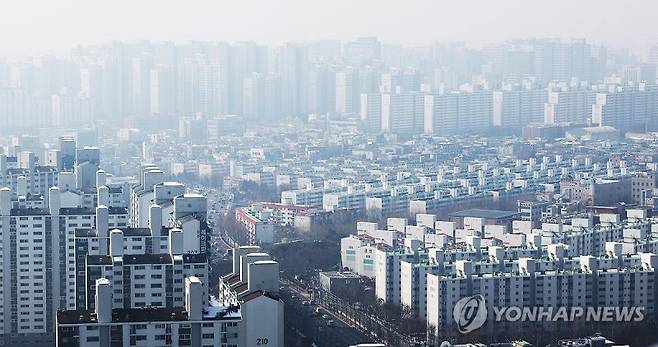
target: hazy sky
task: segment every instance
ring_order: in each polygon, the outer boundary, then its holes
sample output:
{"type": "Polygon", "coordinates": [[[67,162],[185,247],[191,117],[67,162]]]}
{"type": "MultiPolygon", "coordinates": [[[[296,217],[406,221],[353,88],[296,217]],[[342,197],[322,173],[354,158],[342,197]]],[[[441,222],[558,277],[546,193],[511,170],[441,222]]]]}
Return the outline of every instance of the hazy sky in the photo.
{"type": "Polygon", "coordinates": [[[252,40],[268,44],[290,40],[303,41],[324,38],[351,39],[358,36],[376,35],[386,42],[418,45],[436,41],[464,41],[475,46],[516,37],[583,37],[592,41],[639,50],[658,41],[658,0],[631,1],[617,0],[484,0],[477,1],[459,0],[325,0],[234,0],[102,0],[0,0],[0,50],[36,51],[68,48],[79,43],[96,43],[114,40],[132,41],[141,39],[178,41],[201,40],[229,41],[252,40]]]}

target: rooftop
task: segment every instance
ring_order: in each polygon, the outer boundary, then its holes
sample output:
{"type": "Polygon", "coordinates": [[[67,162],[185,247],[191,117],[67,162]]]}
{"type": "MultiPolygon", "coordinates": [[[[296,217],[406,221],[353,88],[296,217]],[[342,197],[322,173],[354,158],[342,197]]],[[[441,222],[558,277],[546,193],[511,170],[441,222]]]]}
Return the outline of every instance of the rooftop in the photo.
{"type": "MultiPolygon", "coordinates": [[[[147,236],[151,236],[150,228],[143,228],[126,227],[122,228],[112,228],[112,230],[122,230],[124,237],[132,237],[147,236]]],[[[75,234],[76,237],[98,237],[97,229],[92,228],[90,229],[76,229],[75,234]]],[[[164,235],[157,237],[165,237],[164,235]]]]}
{"type": "MultiPolygon", "coordinates": [[[[169,264],[173,263],[172,256],[166,253],[160,254],[148,254],[126,255],[122,257],[115,257],[121,259],[125,265],[159,264],[169,264]]],[[[112,265],[112,257],[108,255],[89,255],[87,258],[87,264],[92,265],[112,265]]],[[[205,254],[199,253],[197,254],[186,254],[182,255],[184,263],[203,263],[207,262],[205,254]]]]}
{"type": "Polygon", "coordinates": [[[519,214],[515,211],[496,210],[478,209],[470,209],[452,213],[449,217],[456,217],[460,218],[467,217],[472,217],[488,219],[495,219],[512,218],[519,214]]]}
{"type": "MultiPolygon", "coordinates": [[[[165,308],[155,307],[143,307],[145,308],[121,309],[113,309],[112,314],[112,323],[129,323],[146,322],[169,321],[188,321],[188,314],[184,307],[165,308]]],[[[241,313],[239,307],[228,307],[222,306],[212,297],[208,306],[203,309],[203,320],[241,320],[241,313]]],[[[80,324],[97,323],[97,316],[95,310],[67,310],[57,312],[57,320],[59,324],[80,324]]]]}
{"type": "Polygon", "coordinates": [[[357,274],[352,272],[345,272],[330,271],[326,272],[320,272],[320,276],[325,276],[331,278],[342,278],[340,279],[347,278],[359,278],[361,277],[357,274]]]}
{"type": "Polygon", "coordinates": [[[49,215],[49,211],[47,209],[37,208],[12,208],[11,211],[11,215],[14,216],[30,216],[49,215]]]}
{"type": "MultiPolygon", "coordinates": [[[[88,215],[96,213],[94,209],[90,208],[74,207],[76,208],[60,208],[60,215],[88,215]]],[[[128,210],[123,207],[109,207],[107,212],[111,215],[123,214],[127,214],[128,210]]]]}

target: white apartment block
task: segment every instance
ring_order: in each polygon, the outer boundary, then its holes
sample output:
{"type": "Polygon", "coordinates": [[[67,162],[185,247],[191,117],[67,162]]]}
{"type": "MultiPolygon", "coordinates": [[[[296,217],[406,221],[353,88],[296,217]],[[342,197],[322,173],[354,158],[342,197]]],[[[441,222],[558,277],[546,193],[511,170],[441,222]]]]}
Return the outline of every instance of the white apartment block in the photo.
{"type": "Polygon", "coordinates": [[[106,278],[112,282],[114,297],[112,308],[162,307],[174,307],[181,306],[183,302],[183,288],[184,278],[192,276],[198,278],[203,282],[202,289],[203,305],[207,304],[208,290],[207,286],[209,272],[206,253],[184,254],[182,246],[183,232],[178,229],[170,229],[169,234],[169,252],[165,253],[137,254],[124,254],[124,236],[122,230],[112,230],[110,234],[110,251],[108,255],[87,255],[86,260],[86,267],[83,274],[86,282],[86,305],[87,309],[93,309],[93,300],[96,280],[100,278],[106,278]]]}
{"type": "MultiPolygon", "coordinates": [[[[125,203],[123,188],[109,188],[105,172],[97,169],[84,173],[86,189],[78,189],[75,174],[45,167],[35,166],[33,170],[18,167],[10,168],[6,157],[0,157],[0,165],[8,174],[0,179],[11,188],[0,188],[0,230],[3,236],[0,241],[2,259],[0,273],[3,283],[0,298],[0,345],[42,345],[52,343],[55,336],[55,319],[58,310],[88,309],[94,299],[87,299],[86,281],[88,275],[117,276],[131,285],[130,271],[163,287],[140,293],[130,290],[116,294],[128,307],[147,306],[173,307],[173,301],[182,306],[182,284],[186,275],[201,278],[205,284],[208,278],[208,266],[205,257],[205,217],[207,208],[205,197],[187,194],[181,184],[162,184],[157,196],[162,198],[164,208],[147,199],[142,201],[137,197],[146,195],[133,194],[130,204],[125,203]],[[131,217],[128,207],[146,219],[144,228],[131,228],[131,217]],[[178,253],[172,256],[167,234],[172,230],[176,230],[178,253]],[[153,266],[150,273],[138,274],[147,266],[153,266]],[[175,283],[177,287],[167,294],[167,285],[175,283]],[[111,243],[115,244],[114,253],[122,256],[111,256],[111,243]],[[171,270],[175,263],[181,269],[171,270]],[[87,261],[101,259],[96,263],[87,261]]],[[[148,166],[141,179],[155,187],[160,180],[156,169],[148,166]]],[[[30,163],[29,156],[22,156],[26,165],[30,163]]],[[[205,299],[201,302],[206,306],[209,300],[205,299]]],[[[207,297],[207,287],[203,292],[207,297]]]]}
{"type": "Polygon", "coordinates": [[[260,246],[243,246],[233,249],[233,269],[231,273],[220,278],[218,302],[225,306],[236,306],[240,308],[242,315],[242,323],[240,327],[240,346],[251,346],[262,345],[265,340],[267,345],[283,346],[283,302],[278,298],[279,288],[279,264],[271,259],[269,255],[261,252],[260,246]]]}
{"type": "Polygon", "coordinates": [[[208,347],[213,346],[230,347],[247,346],[241,343],[241,329],[242,321],[240,307],[222,306],[214,299],[204,305],[203,282],[198,278],[191,276],[185,278],[183,295],[184,301],[180,306],[168,307],[114,308],[113,302],[117,295],[113,292],[111,281],[102,277],[95,281],[94,309],[62,311],[57,313],[57,347],[95,346],[100,347],[117,345],[122,346],[154,346],[158,345],[177,346],[193,346],[208,347]]]}
{"type": "MultiPolygon", "coordinates": [[[[76,262],[74,233],[77,228],[89,228],[97,223],[97,213],[92,209],[77,207],[62,208],[58,188],[54,187],[49,189],[48,208],[35,208],[21,207],[21,201],[13,202],[10,188],[0,189],[0,229],[2,233],[2,267],[3,289],[1,314],[3,321],[2,328],[3,342],[10,344],[37,344],[49,341],[54,335],[54,317],[57,309],[75,307],[76,262]]],[[[108,228],[125,226],[128,218],[126,210],[121,208],[109,209],[102,207],[103,222],[108,228]]]]}
{"type": "Polygon", "coordinates": [[[530,124],[541,124],[544,120],[544,112],[545,104],[548,99],[548,91],[541,89],[505,89],[493,92],[493,126],[514,127],[518,128],[530,124]]]}
{"type": "Polygon", "coordinates": [[[464,132],[474,131],[480,129],[486,129],[492,125],[493,105],[493,96],[492,91],[483,91],[459,92],[452,92],[444,94],[435,94],[425,95],[424,100],[424,133],[431,134],[443,135],[466,131],[464,132]]]}
{"type": "Polygon", "coordinates": [[[424,125],[424,97],[421,93],[405,92],[406,93],[388,94],[381,94],[381,100],[379,103],[381,106],[381,130],[388,133],[409,134],[422,133],[424,125]]]}
{"type": "MultiPolygon", "coordinates": [[[[618,215],[600,214],[598,224],[594,224],[592,218],[573,218],[569,224],[544,223],[541,229],[534,229],[528,221],[513,221],[511,230],[495,225],[485,225],[480,218],[463,222],[468,229],[456,229],[453,222],[437,221],[434,215],[417,215],[417,225],[408,225],[405,218],[388,218],[386,230],[379,230],[377,223],[357,222],[358,234],[341,239],[341,269],[353,271],[359,275],[375,278],[375,294],[379,299],[401,305],[404,310],[419,318],[430,319],[431,311],[430,289],[432,275],[443,279],[448,289],[452,286],[473,288],[472,284],[455,283],[464,271],[474,274],[477,284],[489,288],[488,281],[499,281],[502,286],[514,285],[521,280],[517,276],[529,266],[543,282],[546,274],[564,277],[566,273],[577,273],[586,267],[604,273],[624,273],[633,269],[645,267],[644,263],[653,259],[658,243],[653,233],[658,231],[658,220],[648,218],[643,210],[628,209],[626,220],[621,220],[618,215]],[[445,235],[447,242],[438,248],[431,240],[435,235],[445,235]],[[506,235],[516,236],[521,241],[516,241],[514,237],[502,237],[506,235]],[[446,234],[457,235],[450,239],[446,234]]],[[[552,304],[556,299],[533,296],[541,304],[552,304]]],[[[442,310],[443,314],[452,320],[452,310],[442,310]]],[[[507,301],[508,306],[522,299],[512,298],[507,301]]],[[[493,292],[489,294],[491,300],[499,297],[497,292],[493,292]]],[[[453,304],[462,297],[456,294],[453,304]]]]}
{"type": "MultiPolygon", "coordinates": [[[[51,324],[42,341],[53,338],[57,326],[57,346],[164,345],[220,346],[231,347],[259,345],[283,346],[283,304],[278,298],[278,264],[265,257],[245,267],[244,282],[240,282],[238,290],[227,294],[221,289],[219,299],[208,294],[209,271],[205,243],[207,202],[204,196],[185,193],[185,187],[179,183],[161,182],[162,171],[146,164],[142,169],[141,183],[132,188],[129,208],[133,216],[125,208],[98,206],[94,209],[61,207],[61,193],[58,188],[51,188],[48,205],[60,218],[60,235],[66,235],[66,256],[57,269],[67,276],[66,283],[50,285],[61,293],[62,303],[42,313],[51,324]]],[[[11,211],[11,217],[24,209],[11,209],[11,191],[1,190],[0,198],[6,198],[0,206],[0,211],[11,211]]],[[[104,195],[97,203],[104,202],[108,197],[99,183],[98,196],[104,195]]]]}
{"type": "Polygon", "coordinates": [[[519,271],[482,274],[476,273],[470,261],[457,261],[457,272],[449,275],[433,274],[427,275],[427,324],[436,328],[436,334],[449,334],[456,324],[453,318],[453,310],[457,301],[465,297],[479,294],[483,296],[489,313],[488,320],[493,318],[494,307],[583,307],[644,307],[648,316],[656,315],[655,306],[656,294],[655,290],[656,276],[655,268],[658,263],[658,259],[655,254],[646,253],[640,255],[640,265],[629,267],[619,267],[599,269],[597,260],[590,256],[582,256],[579,260],[580,266],[567,270],[536,271],[534,259],[523,258],[519,260],[519,271]]]}
{"type": "Polygon", "coordinates": [[[402,261],[400,268],[400,303],[402,307],[416,317],[426,317],[427,299],[427,276],[430,274],[439,274],[443,272],[444,261],[443,256],[443,252],[436,249],[430,249],[427,260],[416,262],[402,261]]]}
{"type": "Polygon", "coordinates": [[[419,242],[413,245],[407,244],[404,249],[396,250],[386,246],[374,247],[372,252],[375,277],[375,293],[378,299],[399,305],[401,302],[401,282],[400,280],[403,262],[419,262],[421,257],[426,255],[421,255],[418,248],[419,242]]]}
{"type": "Polygon", "coordinates": [[[655,120],[653,120],[654,109],[654,105],[658,90],[655,86],[648,86],[644,83],[640,83],[636,86],[620,87],[610,86],[608,91],[596,93],[595,103],[592,106],[592,122],[600,126],[609,126],[619,129],[642,129],[647,126],[655,124],[655,120]]]}
{"type": "Polygon", "coordinates": [[[36,165],[34,160],[18,160],[26,154],[31,154],[31,157],[34,157],[34,153],[28,152],[23,152],[17,157],[8,157],[4,154],[0,154],[0,186],[10,188],[14,193],[18,191],[20,181],[24,181],[24,192],[33,195],[39,195],[46,196],[49,188],[58,184],[59,173],[56,167],[48,166],[36,165]]]}
{"type": "Polygon", "coordinates": [[[594,105],[596,100],[596,93],[590,89],[581,89],[561,87],[548,92],[548,99],[545,105],[544,124],[550,124],[567,123],[586,124],[587,120],[592,118],[592,105],[594,105]]]}
{"type": "Polygon", "coordinates": [[[130,208],[131,226],[136,227],[146,227],[148,222],[148,208],[154,200],[154,185],[164,182],[164,172],[156,166],[152,164],[143,164],[139,171],[139,183],[131,188],[130,201],[130,208]]]}
{"type": "Polygon", "coordinates": [[[649,197],[652,185],[651,177],[655,177],[650,166],[594,162],[593,158],[589,157],[567,161],[556,155],[556,158],[544,157],[540,161],[535,158],[524,160],[511,160],[496,167],[480,162],[475,162],[453,167],[441,166],[421,174],[407,171],[389,172],[374,171],[362,174],[354,181],[325,179],[322,187],[288,190],[281,192],[281,203],[286,204],[298,204],[331,211],[338,209],[352,209],[357,212],[364,212],[374,216],[393,214],[412,216],[419,213],[430,213],[455,204],[475,202],[492,202],[504,199],[512,199],[536,192],[550,192],[560,187],[565,181],[562,177],[572,176],[579,182],[593,180],[609,182],[606,186],[600,185],[598,190],[594,195],[598,201],[615,200],[617,195],[628,203],[644,201],[649,197]],[[622,186],[615,197],[605,193],[603,188],[616,189],[618,181],[622,186]]]}
{"type": "Polygon", "coordinates": [[[248,208],[238,207],[235,211],[235,220],[242,225],[247,236],[248,241],[250,244],[273,243],[274,239],[275,225],[266,220],[262,220],[258,217],[248,208]]]}

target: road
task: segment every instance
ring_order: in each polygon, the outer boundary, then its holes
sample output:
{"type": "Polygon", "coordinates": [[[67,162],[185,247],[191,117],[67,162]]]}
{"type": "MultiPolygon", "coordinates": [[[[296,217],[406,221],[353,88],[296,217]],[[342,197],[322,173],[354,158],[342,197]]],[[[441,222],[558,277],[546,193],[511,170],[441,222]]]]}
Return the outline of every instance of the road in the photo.
{"type": "Polygon", "coordinates": [[[290,295],[283,295],[285,304],[291,309],[285,312],[291,314],[298,315],[298,317],[287,317],[287,322],[296,326],[291,328],[295,329],[293,333],[300,334],[311,339],[316,346],[327,347],[341,347],[364,343],[373,342],[368,337],[355,328],[345,319],[326,310],[322,309],[322,313],[318,315],[315,314],[316,305],[312,305],[308,303],[312,298],[310,294],[302,289],[286,281],[281,281],[285,291],[290,295]],[[329,320],[333,320],[333,325],[328,327],[327,323],[329,320]],[[328,318],[322,318],[323,315],[328,318]]]}
{"type": "MultiPolygon", "coordinates": [[[[383,342],[388,345],[403,346],[425,346],[424,335],[420,337],[407,336],[399,332],[396,326],[390,322],[354,306],[327,292],[316,292],[320,296],[312,298],[329,313],[333,313],[334,317],[340,319],[342,322],[360,332],[365,336],[371,336],[370,340],[383,342]]],[[[292,281],[288,284],[302,296],[306,290],[304,285],[300,284],[295,281],[292,281]]]]}
{"type": "Polygon", "coordinates": [[[224,218],[232,202],[232,195],[228,199],[224,194],[213,191],[207,194],[208,204],[209,208],[208,215],[208,223],[212,230],[211,241],[211,245],[214,249],[214,254],[224,254],[227,250],[232,248],[230,244],[223,238],[223,230],[220,230],[220,219],[224,218]]]}

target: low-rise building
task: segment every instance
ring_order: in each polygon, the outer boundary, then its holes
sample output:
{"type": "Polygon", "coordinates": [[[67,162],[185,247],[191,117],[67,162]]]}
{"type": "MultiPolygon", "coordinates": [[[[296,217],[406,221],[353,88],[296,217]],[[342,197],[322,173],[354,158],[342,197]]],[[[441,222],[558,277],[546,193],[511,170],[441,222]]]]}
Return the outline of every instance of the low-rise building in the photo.
{"type": "Polygon", "coordinates": [[[357,274],[350,272],[338,272],[333,271],[329,272],[319,272],[319,281],[322,289],[336,295],[340,296],[346,293],[353,292],[359,288],[360,279],[361,277],[357,274]]]}

